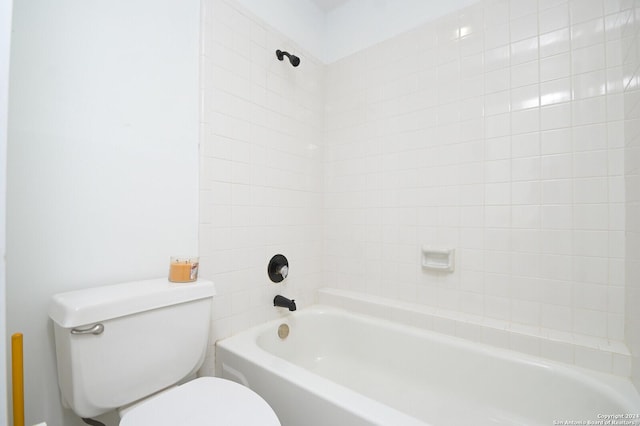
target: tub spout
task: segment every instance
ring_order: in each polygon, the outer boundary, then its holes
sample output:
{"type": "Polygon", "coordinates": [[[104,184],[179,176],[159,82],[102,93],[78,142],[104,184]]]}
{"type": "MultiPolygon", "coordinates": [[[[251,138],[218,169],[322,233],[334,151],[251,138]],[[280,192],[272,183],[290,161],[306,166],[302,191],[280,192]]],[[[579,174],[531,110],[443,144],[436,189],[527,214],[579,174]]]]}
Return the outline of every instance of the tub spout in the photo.
{"type": "Polygon", "coordinates": [[[287,299],[287,298],[280,295],[276,295],[273,301],[274,305],[274,306],[288,308],[290,312],[291,311],[295,311],[297,308],[294,300],[287,299]]]}

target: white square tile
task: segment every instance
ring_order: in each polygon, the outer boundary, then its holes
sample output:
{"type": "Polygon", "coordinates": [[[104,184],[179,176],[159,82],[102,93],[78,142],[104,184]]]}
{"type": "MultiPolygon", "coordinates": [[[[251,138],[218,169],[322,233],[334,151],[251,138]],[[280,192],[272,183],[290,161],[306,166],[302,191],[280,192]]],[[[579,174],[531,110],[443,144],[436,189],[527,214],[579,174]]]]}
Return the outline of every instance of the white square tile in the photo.
{"type": "Polygon", "coordinates": [[[506,90],[500,92],[490,93],[485,96],[484,101],[484,112],[486,116],[506,113],[510,111],[510,92],[506,90]]]}
{"type": "Polygon", "coordinates": [[[485,208],[485,227],[492,228],[506,228],[510,227],[511,223],[511,210],[509,206],[493,205],[487,205],[485,208]]]}
{"type": "Polygon", "coordinates": [[[510,183],[486,183],[485,186],[485,205],[507,205],[511,203],[511,198],[510,183]]]}
{"type": "Polygon", "coordinates": [[[632,365],[631,356],[613,353],[612,368],[612,373],[624,377],[630,377],[631,373],[631,367],[632,365]]]}
{"type": "Polygon", "coordinates": [[[485,296],[485,308],[486,316],[490,318],[505,320],[508,320],[510,316],[510,307],[508,298],[492,296],[485,296]]]}
{"type": "Polygon", "coordinates": [[[574,153],[573,166],[573,172],[575,177],[583,178],[584,177],[593,177],[606,176],[608,169],[608,159],[606,151],[586,151],[584,152],[578,152],[574,153]]]}
{"type": "Polygon", "coordinates": [[[573,256],[573,278],[577,285],[580,285],[588,283],[599,284],[606,284],[608,280],[608,269],[609,259],[603,258],[573,256]]]}
{"type": "Polygon", "coordinates": [[[541,252],[551,255],[557,254],[558,255],[572,255],[572,231],[566,230],[553,230],[543,229],[541,232],[541,252]]]}
{"type": "Polygon", "coordinates": [[[571,30],[572,48],[575,49],[580,48],[599,43],[604,43],[605,39],[604,37],[605,33],[604,20],[600,16],[600,18],[573,25],[572,25],[571,30]]]}
{"type": "Polygon", "coordinates": [[[574,74],[578,74],[603,69],[606,67],[604,43],[591,45],[583,48],[572,49],[571,55],[572,63],[572,70],[574,74]]]}
{"type": "Polygon", "coordinates": [[[620,314],[609,314],[607,317],[607,335],[608,339],[621,342],[625,340],[625,316],[620,314]]]}
{"type": "Polygon", "coordinates": [[[509,65],[510,54],[509,45],[503,46],[485,50],[484,55],[484,65],[486,71],[492,71],[508,67],[509,65]]]}
{"type": "Polygon", "coordinates": [[[464,79],[481,75],[484,71],[484,57],[482,52],[470,55],[461,57],[460,62],[460,77],[464,79]]]}
{"type": "Polygon", "coordinates": [[[540,182],[513,182],[511,185],[511,202],[514,204],[540,204],[540,182]]]}
{"type": "Polygon", "coordinates": [[[572,265],[569,257],[564,255],[548,254],[545,253],[540,255],[539,275],[543,278],[568,281],[572,279],[572,265]]]}
{"type": "Polygon", "coordinates": [[[510,0],[509,3],[510,18],[511,20],[527,15],[534,14],[537,12],[538,4],[538,0],[510,0]]]}
{"type": "Polygon", "coordinates": [[[578,1],[570,1],[570,21],[572,25],[582,22],[601,17],[603,13],[603,0],[582,0],[578,1]]]}
{"type": "Polygon", "coordinates": [[[482,341],[487,344],[497,347],[502,348],[509,348],[509,333],[504,330],[487,327],[483,327],[482,332],[482,341]]]}
{"type": "Polygon", "coordinates": [[[546,81],[569,77],[571,73],[571,67],[570,56],[567,52],[562,54],[556,55],[544,58],[540,60],[540,80],[544,82],[546,81]]]}
{"type": "Polygon", "coordinates": [[[537,337],[524,335],[516,333],[512,333],[510,336],[510,349],[536,356],[540,356],[540,341],[541,339],[537,337]]]}
{"type": "Polygon", "coordinates": [[[471,27],[465,24],[461,24],[461,33],[466,30],[474,31],[460,39],[459,43],[460,49],[460,57],[466,57],[477,54],[482,54],[485,47],[483,43],[484,41],[483,33],[481,31],[477,31],[477,27],[471,27]]]}
{"type": "Polygon", "coordinates": [[[606,94],[606,86],[607,82],[606,71],[603,69],[575,75],[572,78],[573,99],[582,99],[606,94]]]}
{"type": "Polygon", "coordinates": [[[573,182],[569,179],[561,179],[559,180],[550,180],[542,182],[542,204],[571,204],[573,200],[573,182]]]}
{"type": "Polygon", "coordinates": [[[538,58],[538,37],[532,37],[523,40],[517,41],[512,41],[510,45],[511,65],[514,65],[535,60],[538,58]]]}
{"type": "Polygon", "coordinates": [[[576,306],[582,309],[602,311],[607,310],[607,286],[603,285],[583,283],[576,284],[577,290],[575,293],[576,297],[576,306]]]}
{"type": "MultiPolygon", "coordinates": [[[[485,90],[485,78],[487,74],[483,75],[479,75],[475,77],[465,78],[460,81],[460,93],[464,95],[463,98],[469,98],[483,95],[485,90]]],[[[503,69],[502,72],[506,72],[503,69]]],[[[508,84],[505,88],[508,88],[508,84]]]]}
{"type": "Polygon", "coordinates": [[[484,75],[484,89],[486,94],[492,93],[500,91],[507,90],[510,88],[510,70],[507,68],[503,68],[498,70],[486,72],[484,75]]]}
{"type": "Polygon", "coordinates": [[[591,336],[603,338],[607,337],[606,318],[606,313],[599,311],[578,308],[574,310],[574,332],[591,336]]]}
{"type": "Polygon", "coordinates": [[[530,301],[520,300],[514,300],[512,304],[512,310],[511,321],[522,324],[532,324],[538,326],[540,319],[540,308],[539,303],[530,301]]]}
{"type": "Polygon", "coordinates": [[[573,229],[573,207],[570,205],[545,205],[541,207],[542,217],[542,227],[546,229],[573,229]]]}
{"type": "Polygon", "coordinates": [[[623,120],[625,115],[625,107],[624,96],[620,93],[615,94],[611,94],[606,97],[607,112],[606,116],[609,121],[623,120]]]}
{"type": "Polygon", "coordinates": [[[512,136],[511,145],[511,154],[513,158],[528,157],[540,155],[540,132],[531,132],[533,133],[514,135],[512,136]]]}
{"type": "Polygon", "coordinates": [[[608,252],[610,257],[615,258],[625,258],[625,235],[624,231],[619,231],[609,230],[609,243],[608,252]]]}
{"type": "Polygon", "coordinates": [[[503,114],[498,114],[493,116],[489,116],[485,118],[485,137],[489,139],[492,138],[497,138],[509,135],[511,131],[511,118],[509,113],[505,113],[503,114]]]}
{"type": "Polygon", "coordinates": [[[550,81],[542,82],[540,86],[540,105],[544,106],[567,102],[571,100],[572,93],[571,92],[571,81],[567,78],[563,78],[550,81]]]}
{"type": "MultiPolygon", "coordinates": [[[[456,336],[462,338],[472,341],[481,341],[482,335],[482,327],[476,324],[467,323],[463,322],[458,322],[456,325],[456,336]]],[[[469,305],[472,307],[478,305],[474,303],[469,305]]]]}
{"type": "Polygon", "coordinates": [[[608,219],[608,214],[609,210],[607,204],[580,204],[574,206],[574,225],[576,229],[589,230],[604,230],[608,229],[609,222],[608,219]]]}
{"type": "Polygon", "coordinates": [[[567,2],[567,0],[539,0],[538,5],[539,11],[542,11],[559,5],[567,2]]]}
{"type": "Polygon", "coordinates": [[[541,326],[562,331],[572,331],[572,317],[570,308],[557,305],[543,304],[541,307],[541,326]]]}
{"type": "Polygon", "coordinates": [[[456,325],[456,321],[446,318],[437,316],[433,318],[433,330],[440,333],[451,335],[455,335],[456,325]]]}
{"type": "Polygon", "coordinates": [[[607,148],[607,130],[606,126],[604,123],[598,124],[582,126],[573,126],[572,131],[573,143],[575,150],[579,151],[602,150],[607,148]]]}
{"type": "Polygon", "coordinates": [[[607,15],[613,13],[620,12],[624,7],[624,0],[611,0],[609,1],[605,1],[604,4],[604,13],[607,15]]]}
{"type": "Polygon", "coordinates": [[[510,20],[510,33],[512,42],[532,37],[538,36],[538,17],[537,13],[532,13],[510,20]]]}
{"type": "Polygon", "coordinates": [[[512,205],[512,218],[511,223],[513,228],[525,228],[530,229],[539,228],[541,225],[541,207],[538,205],[512,205]]]}
{"type": "Polygon", "coordinates": [[[573,184],[574,190],[574,203],[606,203],[608,198],[608,182],[607,178],[601,177],[596,178],[587,178],[575,179],[573,184]]]}
{"type": "Polygon", "coordinates": [[[540,35],[539,39],[540,57],[544,58],[562,53],[569,52],[571,47],[570,38],[570,32],[568,28],[564,28],[552,32],[540,35]]]}
{"type": "Polygon", "coordinates": [[[551,130],[541,132],[541,154],[545,155],[548,154],[555,154],[568,153],[572,151],[572,144],[571,129],[567,128],[563,128],[565,129],[551,130]]]}
{"type": "MultiPolygon", "coordinates": [[[[564,309],[570,308],[573,302],[572,287],[572,283],[569,281],[563,281],[555,279],[545,279],[540,281],[541,293],[541,302],[550,305],[557,306],[564,309]]],[[[572,326],[571,315],[569,314],[568,322],[565,317],[563,320],[563,328],[555,327],[556,331],[570,331],[572,326]]],[[[565,312],[562,310],[560,311],[542,306],[543,314],[546,309],[555,312],[565,312]]],[[[543,324],[541,325],[547,327],[543,324]]]]}
{"type": "Polygon", "coordinates": [[[571,364],[573,364],[574,360],[574,350],[573,346],[564,342],[554,341],[543,339],[541,341],[541,345],[540,356],[556,361],[571,364]]]}
{"type": "Polygon", "coordinates": [[[625,189],[624,178],[621,176],[610,176],[608,180],[608,199],[610,203],[619,203],[625,201],[625,189]]]}
{"type": "MultiPolygon", "coordinates": [[[[525,86],[511,89],[511,105],[512,111],[516,111],[526,109],[535,108],[539,106],[539,86],[536,84],[525,86]]],[[[517,131],[513,127],[513,133],[526,133],[522,131],[517,131]]],[[[537,129],[537,119],[536,121],[536,131],[537,129]]],[[[527,114],[531,115],[532,113],[527,114]]]]}
{"type": "Polygon", "coordinates": [[[539,16],[539,26],[540,34],[544,34],[553,31],[568,27],[569,25],[569,11],[567,3],[563,3],[540,11],[539,16]]]}
{"type": "Polygon", "coordinates": [[[560,154],[558,155],[546,155],[541,158],[542,176],[543,179],[552,179],[569,178],[573,176],[572,169],[572,156],[569,154],[560,154]]]}
{"type": "Polygon", "coordinates": [[[513,134],[518,134],[534,132],[538,131],[540,127],[540,111],[538,107],[524,110],[511,112],[511,127],[513,134]]]}
{"type": "Polygon", "coordinates": [[[493,49],[501,46],[505,46],[509,44],[510,40],[510,34],[509,32],[510,28],[508,24],[503,24],[499,25],[489,26],[485,29],[484,35],[485,45],[484,49],[488,50],[493,49]]]}
{"type": "Polygon", "coordinates": [[[561,103],[559,104],[543,106],[540,109],[541,123],[540,121],[541,130],[549,130],[554,129],[567,128],[571,126],[572,116],[571,103],[561,103]]]}
{"type": "Polygon", "coordinates": [[[576,255],[583,256],[596,256],[607,257],[609,241],[608,243],[609,237],[607,231],[590,231],[574,230],[574,251],[576,255]]]}
{"type": "Polygon", "coordinates": [[[621,230],[625,229],[625,217],[626,215],[625,208],[623,203],[609,203],[608,223],[609,229],[614,230],[621,230]]]}
{"type": "Polygon", "coordinates": [[[485,162],[485,182],[488,183],[509,182],[511,179],[511,162],[507,159],[502,160],[498,160],[490,161],[485,162]]]}
{"type": "Polygon", "coordinates": [[[537,157],[517,158],[512,159],[512,179],[514,182],[519,181],[536,181],[540,179],[541,167],[540,158],[536,156],[537,157]]]}
{"type": "Polygon", "coordinates": [[[509,0],[493,0],[485,5],[484,17],[485,21],[485,27],[488,28],[498,25],[507,24],[509,20],[509,0]]]}

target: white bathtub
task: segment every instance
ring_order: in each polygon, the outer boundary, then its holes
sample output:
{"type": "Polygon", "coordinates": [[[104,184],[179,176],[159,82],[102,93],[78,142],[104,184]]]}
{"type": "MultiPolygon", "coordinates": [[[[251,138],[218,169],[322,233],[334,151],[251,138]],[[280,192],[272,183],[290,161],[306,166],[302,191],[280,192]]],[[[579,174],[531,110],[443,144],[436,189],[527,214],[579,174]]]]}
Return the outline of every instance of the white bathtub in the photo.
{"type": "Polygon", "coordinates": [[[399,426],[510,425],[597,424],[640,425],[640,397],[629,380],[610,375],[601,374],[521,354],[329,307],[315,306],[293,313],[284,319],[264,324],[217,343],[216,360],[218,375],[244,384],[259,393],[275,410],[283,426],[348,426],[371,425],[399,426]],[[289,325],[289,336],[284,340],[279,338],[277,330],[282,323],[289,325]]]}

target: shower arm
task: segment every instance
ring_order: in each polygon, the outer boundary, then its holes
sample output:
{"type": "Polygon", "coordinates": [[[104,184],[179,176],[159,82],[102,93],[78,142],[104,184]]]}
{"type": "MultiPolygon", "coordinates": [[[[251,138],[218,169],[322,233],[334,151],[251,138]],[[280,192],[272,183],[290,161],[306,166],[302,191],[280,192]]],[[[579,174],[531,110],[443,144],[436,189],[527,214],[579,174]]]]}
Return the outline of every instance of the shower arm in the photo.
{"type": "Polygon", "coordinates": [[[294,55],[291,55],[289,52],[283,51],[279,50],[276,50],[276,55],[278,59],[278,60],[282,61],[284,60],[284,56],[287,56],[292,66],[297,67],[300,63],[300,58],[294,55]]]}

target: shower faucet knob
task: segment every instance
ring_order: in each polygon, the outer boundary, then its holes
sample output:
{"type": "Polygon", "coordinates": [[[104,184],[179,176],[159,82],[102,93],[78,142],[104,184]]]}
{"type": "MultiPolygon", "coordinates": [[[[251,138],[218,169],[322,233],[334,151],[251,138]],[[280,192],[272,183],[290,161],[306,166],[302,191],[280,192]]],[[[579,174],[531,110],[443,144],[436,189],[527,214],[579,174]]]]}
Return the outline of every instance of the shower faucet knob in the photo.
{"type": "Polygon", "coordinates": [[[277,272],[285,279],[287,277],[288,273],[288,269],[289,269],[287,265],[283,265],[277,272]]]}
{"type": "Polygon", "coordinates": [[[287,258],[280,254],[278,254],[272,257],[268,265],[267,272],[269,277],[274,283],[278,283],[283,281],[287,277],[289,273],[289,264],[287,258]]]}

